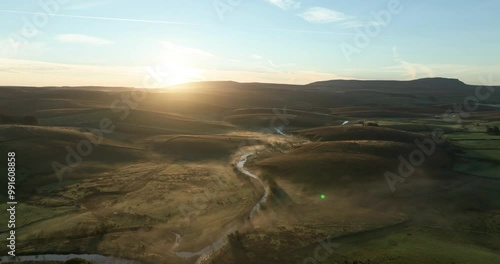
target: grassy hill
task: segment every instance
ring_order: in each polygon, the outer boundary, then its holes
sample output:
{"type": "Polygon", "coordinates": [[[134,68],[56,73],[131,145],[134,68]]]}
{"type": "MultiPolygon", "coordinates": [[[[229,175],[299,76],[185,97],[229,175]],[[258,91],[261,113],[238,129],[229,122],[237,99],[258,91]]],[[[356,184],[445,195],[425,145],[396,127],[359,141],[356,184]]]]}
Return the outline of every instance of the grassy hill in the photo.
{"type": "MultiPolygon", "coordinates": [[[[407,81],[330,81],[301,85],[223,82],[202,82],[157,89],[140,90],[123,87],[0,87],[0,115],[12,117],[34,116],[39,124],[26,125],[9,123],[0,125],[0,154],[16,150],[18,200],[20,204],[17,213],[18,248],[20,254],[94,253],[139,260],[143,263],[195,263],[196,257],[180,258],[174,252],[184,251],[195,252],[214,242],[232,227],[239,227],[229,243],[213,258],[213,263],[303,263],[325,239],[334,238],[341,246],[322,263],[475,263],[499,263],[500,208],[498,172],[500,141],[498,136],[485,133],[487,126],[497,126],[500,100],[500,87],[489,87],[494,93],[476,110],[460,118],[456,108],[469,96],[474,96],[476,87],[452,79],[436,78],[407,81]],[[407,159],[418,147],[415,142],[428,139],[438,128],[447,140],[392,191],[387,184],[385,171],[397,172],[401,165],[400,157],[407,159]],[[112,121],[114,131],[104,134],[101,142],[93,144],[91,153],[82,156],[78,165],[64,173],[62,180],[55,176],[53,162],[65,164],[71,151],[77,151],[82,142],[95,140],[102,120],[112,121]],[[236,171],[235,164],[245,152],[252,153],[244,167],[263,181],[271,194],[259,213],[248,222],[248,214],[266,191],[258,181],[236,171]],[[139,91],[144,92],[140,101],[131,96],[139,91]],[[455,114],[455,119],[442,117],[446,111],[455,114]],[[361,126],[361,123],[373,123],[379,126],[361,126]]],[[[3,191],[0,211],[7,212],[6,196],[3,191]]],[[[6,190],[7,178],[2,177],[0,183],[6,190]]],[[[5,163],[0,163],[0,170],[6,171],[5,163]]]]}
{"type": "MultiPolygon", "coordinates": [[[[400,162],[397,158],[401,155],[407,159],[410,153],[417,148],[417,145],[392,141],[362,140],[352,141],[341,141],[309,143],[280,155],[262,160],[256,163],[271,175],[279,176],[303,183],[316,185],[329,184],[337,187],[346,184],[355,184],[359,182],[383,180],[384,172],[388,170],[396,171],[400,162]]],[[[439,150],[425,161],[423,167],[444,169],[452,166],[452,160],[445,151],[439,150]]]]}
{"type": "Polygon", "coordinates": [[[298,135],[303,136],[313,141],[331,141],[354,140],[369,140],[394,141],[408,143],[413,143],[417,140],[423,140],[426,136],[422,134],[380,127],[358,126],[350,126],[338,126],[324,127],[302,130],[295,132],[298,135]]]}

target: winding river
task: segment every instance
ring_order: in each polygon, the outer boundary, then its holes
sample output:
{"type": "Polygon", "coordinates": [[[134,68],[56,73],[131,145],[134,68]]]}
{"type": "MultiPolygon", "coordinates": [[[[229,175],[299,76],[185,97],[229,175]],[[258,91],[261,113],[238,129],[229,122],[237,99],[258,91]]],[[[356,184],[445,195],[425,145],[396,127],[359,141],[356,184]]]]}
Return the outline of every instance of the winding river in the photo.
{"type": "MultiPolygon", "coordinates": [[[[195,264],[200,264],[208,260],[219,250],[228,242],[228,234],[235,232],[238,228],[238,224],[233,224],[219,239],[210,245],[197,252],[177,252],[176,255],[183,258],[190,258],[195,256],[199,256],[195,264]]],[[[248,221],[253,218],[255,214],[259,212],[261,207],[267,200],[269,196],[270,192],[269,188],[267,187],[261,179],[254,174],[244,168],[244,166],[247,161],[249,156],[255,155],[255,152],[249,152],[242,155],[236,165],[239,171],[247,176],[256,180],[261,184],[265,191],[264,195],[259,201],[252,209],[246,219],[248,221]]]]}
{"type": "Polygon", "coordinates": [[[259,211],[261,207],[267,200],[269,196],[270,192],[269,188],[263,183],[261,179],[254,174],[250,172],[244,168],[244,164],[247,162],[247,158],[250,156],[256,154],[252,152],[251,153],[247,153],[241,156],[240,160],[237,164],[237,167],[239,171],[252,178],[256,180],[261,184],[265,191],[264,195],[261,199],[253,208],[250,213],[248,220],[249,220],[253,217],[255,213],[259,212],[259,211]]]}
{"type": "MultiPolygon", "coordinates": [[[[99,264],[140,264],[140,262],[131,260],[117,258],[94,254],[69,254],[65,255],[61,254],[46,254],[44,255],[18,256],[13,258],[6,256],[0,258],[1,262],[32,261],[66,261],[75,258],[80,258],[88,261],[92,261],[99,264]]],[[[199,256],[196,262],[198,264],[205,262],[210,258],[228,242],[228,235],[234,232],[238,229],[239,225],[235,222],[218,240],[197,252],[174,252],[177,247],[179,246],[181,239],[181,235],[176,233],[172,232],[176,237],[175,242],[170,252],[173,252],[179,257],[188,258],[199,256]]],[[[270,193],[269,189],[259,177],[245,169],[244,166],[247,161],[249,156],[255,155],[255,152],[249,152],[242,155],[236,165],[238,170],[247,176],[256,180],[261,184],[265,191],[264,195],[252,209],[246,219],[247,221],[253,218],[255,214],[259,212],[261,207],[267,200],[270,193]]]]}
{"type": "Polygon", "coordinates": [[[99,264],[139,264],[141,263],[136,261],[130,260],[117,258],[94,254],[70,254],[66,255],[56,254],[46,254],[44,255],[21,256],[11,257],[1,257],[1,262],[10,262],[31,261],[35,262],[42,261],[66,261],[71,259],[78,258],[83,259],[88,261],[92,261],[99,264]]]}

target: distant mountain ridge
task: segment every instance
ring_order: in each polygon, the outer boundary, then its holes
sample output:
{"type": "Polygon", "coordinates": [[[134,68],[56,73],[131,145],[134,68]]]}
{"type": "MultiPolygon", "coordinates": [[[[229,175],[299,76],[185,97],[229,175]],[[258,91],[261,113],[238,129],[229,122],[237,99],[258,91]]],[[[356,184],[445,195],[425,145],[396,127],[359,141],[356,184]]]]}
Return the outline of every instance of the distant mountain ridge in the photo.
{"type": "Polygon", "coordinates": [[[411,80],[404,81],[394,80],[333,80],[314,82],[307,85],[310,86],[330,86],[353,87],[362,87],[366,88],[379,87],[402,87],[400,86],[409,87],[444,88],[461,88],[469,86],[463,82],[458,79],[437,77],[435,78],[426,78],[411,80]]]}
{"type": "MultiPolygon", "coordinates": [[[[338,89],[354,90],[365,89],[387,89],[391,90],[412,89],[425,89],[430,90],[434,89],[447,90],[473,88],[482,84],[466,84],[458,79],[439,77],[433,78],[424,78],[412,80],[367,80],[341,79],[321,81],[314,82],[302,85],[298,84],[272,83],[246,82],[239,82],[227,80],[210,81],[192,82],[163,87],[158,87],[158,89],[170,88],[179,89],[196,89],[200,88],[221,89],[244,88],[259,88],[263,89],[270,88],[303,89],[309,88],[322,90],[331,88],[338,89]]],[[[10,89],[32,91],[37,88],[44,88],[54,90],[74,90],[97,91],[104,91],[106,92],[133,89],[134,87],[87,86],[43,86],[39,87],[19,86],[4,86],[0,85],[0,89],[5,90],[10,89]]],[[[500,88],[500,85],[485,85],[491,87],[500,88]]],[[[135,87],[136,88],[144,88],[142,87],[135,87]]]]}

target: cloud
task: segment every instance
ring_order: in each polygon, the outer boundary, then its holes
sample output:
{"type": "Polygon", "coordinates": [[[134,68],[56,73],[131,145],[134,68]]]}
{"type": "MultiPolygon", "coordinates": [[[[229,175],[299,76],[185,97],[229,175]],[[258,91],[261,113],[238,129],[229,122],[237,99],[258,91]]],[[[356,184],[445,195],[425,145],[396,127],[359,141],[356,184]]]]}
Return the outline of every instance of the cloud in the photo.
{"type": "Polygon", "coordinates": [[[429,77],[435,77],[436,75],[433,70],[433,69],[425,65],[418,64],[405,61],[401,58],[396,47],[393,47],[393,56],[395,61],[400,64],[400,65],[404,71],[404,76],[408,77],[412,79],[422,78],[429,77]]]}
{"type": "Polygon", "coordinates": [[[57,36],[56,35],[56,40],[66,43],[76,43],[94,45],[108,45],[112,43],[112,41],[87,35],[79,34],[62,34],[57,36]]]}
{"type": "Polygon", "coordinates": [[[2,81],[2,85],[50,86],[77,86],[81,85],[102,86],[132,86],[141,87],[143,79],[146,74],[144,69],[140,67],[128,67],[105,65],[106,66],[90,65],[83,65],[56,63],[30,60],[8,59],[0,59],[0,78],[2,81]]]}
{"type": "Polygon", "coordinates": [[[187,56],[192,57],[214,57],[214,55],[210,53],[200,49],[192,48],[179,45],[169,41],[161,41],[162,46],[167,54],[177,57],[187,56]]]}
{"type": "MultiPolygon", "coordinates": [[[[104,20],[110,21],[133,22],[141,23],[164,24],[190,25],[205,26],[205,24],[190,23],[184,22],[171,21],[159,20],[147,20],[143,19],[125,18],[110,17],[94,16],[71,15],[63,14],[59,14],[52,13],[50,16],[71,18],[80,19],[104,20]]],[[[46,15],[46,13],[40,12],[30,12],[26,11],[10,10],[0,9],[0,12],[20,14],[39,15],[46,15]]]]}
{"type": "Polygon", "coordinates": [[[339,28],[355,28],[364,27],[367,23],[383,25],[377,21],[363,22],[357,19],[356,17],[347,15],[341,12],[321,7],[313,7],[308,9],[304,12],[298,15],[306,21],[311,23],[320,24],[336,23],[339,28]]]}
{"type": "Polygon", "coordinates": [[[291,32],[298,33],[315,34],[334,35],[349,35],[356,36],[357,34],[358,33],[346,32],[342,32],[328,31],[324,31],[304,30],[297,29],[277,28],[267,28],[267,30],[274,31],[291,32]]]}
{"type": "Polygon", "coordinates": [[[352,18],[343,13],[333,10],[321,7],[313,7],[308,9],[304,12],[298,15],[301,17],[305,20],[311,23],[322,24],[344,21],[345,21],[352,18]]]}
{"type": "Polygon", "coordinates": [[[284,10],[297,9],[301,7],[301,2],[293,0],[265,0],[268,2],[284,10]]]}
{"type": "Polygon", "coordinates": [[[96,2],[89,1],[82,3],[78,3],[70,4],[64,7],[65,10],[81,10],[90,9],[110,2],[112,1],[108,1],[103,0],[96,2]]]}
{"type": "Polygon", "coordinates": [[[0,58],[11,58],[22,57],[20,58],[36,57],[41,55],[45,53],[48,47],[45,42],[35,41],[17,42],[13,39],[0,39],[0,58]]]}
{"type": "MultiPolygon", "coordinates": [[[[130,67],[107,65],[81,65],[45,62],[29,60],[7,59],[0,59],[0,77],[3,85],[50,86],[119,86],[144,87],[144,78],[148,75],[147,66],[139,67],[130,67]]],[[[191,81],[201,81],[230,80],[242,82],[264,82],[298,84],[305,84],[317,81],[336,79],[401,79],[401,75],[411,78],[401,64],[377,69],[343,69],[335,74],[327,72],[300,70],[300,69],[280,71],[274,69],[264,70],[233,70],[193,68],[192,71],[199,75],[187,79],[191,81]]],[[[475,84],[500,85],[500,65],[485,66],[457,65],[429,65],[428,67],[434,69],[437,76],[453,78],[458,78],[469,84],[475,84]],[[485,83],[483,79],[490,80],[485,83]]],[[[169,71],[167,69],[160,67],[161,71],[169,71]]],[[[414,77],[425,77],[418,75],[414,77]]]]}
{"type": "MultiPolygon", "coordinates": [[[[0,78],[2,81],[2,85],[23,86],[96,86],[144,87],[144,78],[150,74],[147,70],[150,67],[130,67],[106,65],[81,65],[57,63],[28,60],[6,59],[0,59],[0,78]]],[[[222,70],[212,69],[192,68],[193,75],[185,79],[188,81],[207,81],[230,80],[241,82],[264,82],[298,84],[305,84],[317,81],[342,78],[346,79],[348,78],[329,73],[312,71],[277,71],[233,70],[222,70]]],[[[153,67],[153,71],[158,71],[167,73],[171,70],[163,64],[157,67],[153,67]]]]}
{"type": "Polygon", "coordinates": [[[252,54],[251,56],[253,59],[260,60],[264,58],[260,55],[256,54],[252,54]]]}
{"type": "Polygon", "coordinates": [[[180,45],[176,43],[169,41],[160,41],[159,46],[157,51],[151,54],[150,61],[156,64],[175,63],[189,68],[194,66],[201,67],[211,67],[209,66],[220,63],[222,59],[211,53],[201,49],[180,45]]]}

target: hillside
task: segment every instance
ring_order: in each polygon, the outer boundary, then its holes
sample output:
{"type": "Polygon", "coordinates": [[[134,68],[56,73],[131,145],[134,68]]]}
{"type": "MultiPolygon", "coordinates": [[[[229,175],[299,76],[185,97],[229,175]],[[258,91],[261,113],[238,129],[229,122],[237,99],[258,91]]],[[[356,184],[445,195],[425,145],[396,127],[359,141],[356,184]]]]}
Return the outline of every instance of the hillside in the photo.
{"type": "MultiPolygon", "coordinates": [[[[300,85],[224,82],[201,82],[158,89],[140,89],[121,87],[0,87],[0,153],[16,152],[16,188],[19,207],[16,213],[19,254],[94,254],[138,261],[142,264],[156,263],[193,264],[207,251],[212,263],[301,263],[313,254],[322,241],[333,239],[340,245],[325,263],[431,263],[436,258],[445,263],[498,263],[500,239],[492,234],[500,232],[499,212],[500,208],[498,173],[500,138],[487,130],[499,125],[500,87],[487,87],[494,92],[473,111],[466,113],[457,109],[468,96],[474,96],[476,87],[453,79],[434,78],[409,81],[365,81],[339,80],[300,85]],[[432,139],[436,148],[424,157],[421,164],[413,165],[424,141],[428,144],[432,139]],[[26,116],[32,117],[37,123],[24,123],[26,116]]],[[[3,212],[7,209],[6,192],[2,192],[3,212]]],[[[2,177],[0,183],[7,189],[7,177],[2,177]]],[[[5,163],[0,165],[0,170],[7,170],[5,163]]]]}

